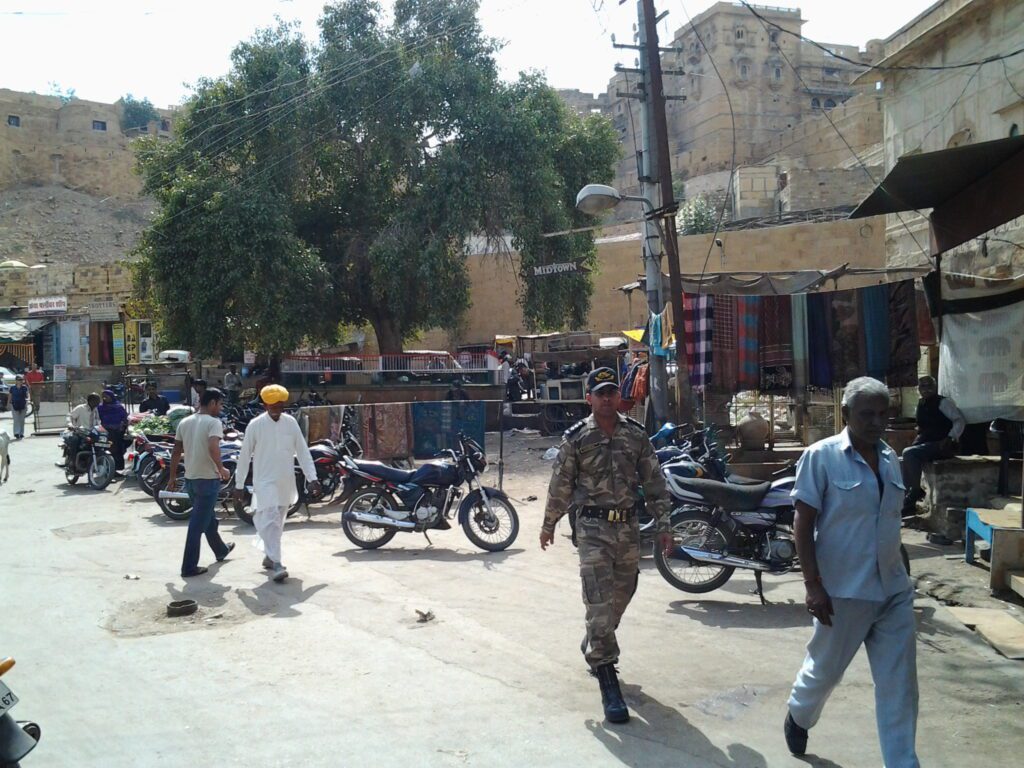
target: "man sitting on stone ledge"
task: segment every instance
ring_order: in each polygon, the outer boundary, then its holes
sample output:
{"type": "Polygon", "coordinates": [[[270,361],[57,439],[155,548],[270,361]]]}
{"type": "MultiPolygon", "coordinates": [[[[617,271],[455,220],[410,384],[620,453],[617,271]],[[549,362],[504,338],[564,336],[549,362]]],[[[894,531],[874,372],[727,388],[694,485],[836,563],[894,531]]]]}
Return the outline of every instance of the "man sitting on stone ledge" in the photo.
{"type": "Polygon", "coordinates": [[[914,515],[917,501],[924,499],[925,495],[920,486],[923,466],[926,462],[953,457],[956,452],[956,443],[965,429],[966,421],[952,399],[938,395],[936,380],[931,375],[919,378],[918,390],[920,397],[916,413],[918,435],[914,443],[902,452],[902,470],[906,493],[902,516],[914,515]]]}

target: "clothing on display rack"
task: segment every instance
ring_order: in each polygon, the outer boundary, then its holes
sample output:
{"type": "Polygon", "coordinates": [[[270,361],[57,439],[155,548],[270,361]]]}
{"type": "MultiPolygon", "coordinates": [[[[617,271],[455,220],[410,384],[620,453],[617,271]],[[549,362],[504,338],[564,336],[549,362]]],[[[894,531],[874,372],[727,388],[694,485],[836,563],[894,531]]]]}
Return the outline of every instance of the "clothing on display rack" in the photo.
{"type": "Polygon", "coordinates": [[[831,388],[833,381],[832,350],[833,342],[832,297],[829,293],[807,294],[808,356],[808,386],[824,389],[831,388]]]}
{"type": "Polygon", "coordinates": [[[738,373],[736,381],[737,390],[756,390],[760,383],[759,371],[758,332],[761,297],[755,296],[737,296],[737,365],[738,373]]]}
{"type": "Polygon", "coordinates": [[[714,314],[714,298],[706,295],[683,294],[684,311],[684,326],[686,353],[691,387],[699,390],[711,383],[713,364],[713,346],[712,341],[714,314]]]}
{"type": "Polygon", "coordinates": [[[762,296],[760,311],[759,327],[760,379],[759,390],[766,393],[787,392],[793,387],[793,357],[791,296],[762,296]]]}
{"type": "Polygon", "coordinates": [[[865,369],[867,375],[882,381],[886,379],[889,370],[890,352],[889,313],[889,285],[884,284],[863,288],[860,293],[863,335],[865,342],[865,369]]]}
{"type": "Polygon", "coordinates": [[[889,330],[890,348],[888,378],[888,384],[893,387],[916,386],[918,377],[917,368],[920,351],[916,306],[916,291],[913,281],[908,280],[889,285],[889,330]]]}
{"type": "Polygon", "coordinates": [[[713,352],[712,381],[716,388],[729,390],[735,386],[738,377],[737,338],[737,301],[735,296],[716,295],[714,305],[714,314],[712,332],[712,348],[713,352]]]}
{"type": "Polygon", "coordinates": [[[797,391],[806,388],[808,381],[808,341],[807,294],[797,294],[792,296],[791,305],[793,362],[793,386],[797,391]]]}

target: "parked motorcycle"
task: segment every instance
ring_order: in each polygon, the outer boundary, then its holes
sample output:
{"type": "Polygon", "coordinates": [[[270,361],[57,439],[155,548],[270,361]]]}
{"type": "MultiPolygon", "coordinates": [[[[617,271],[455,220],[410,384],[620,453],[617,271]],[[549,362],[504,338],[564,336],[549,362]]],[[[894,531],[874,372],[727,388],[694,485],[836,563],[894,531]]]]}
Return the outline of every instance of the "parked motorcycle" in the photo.
{"type": "Polygon", "coordinates": [[[796,548],[793,536],[794,504],[790,495],[796,480],[791,476],[753,485],[738,485],[703,479],[680,476],[665,468],[666,482],[676,508],[671,517],[672,532],[677,546],[669,557],[657,547],[654,554],[657,567],[662,576],[677,589],[693,593],[705,593],[720,588],[730,579],[736,568],[754,570],[759,597],[764,604],[761,578],[763,573],[783,574],[796,566],[796,548]]]}
{"type": "Polygon", "coordinates": [[[63,463],[59,465],[64,471],[68,483],[74,485],[84,474],[93,490],[104,490],[113,479],[115,471],[115,463],[108,434],[100,427],[95,427],[90,430],[83,429],[65,430],[62,434],[63,463]]]}
{"type": "MultiPolygon", "coordinates": [[[[19,761],[34,749],[41,736],[41,729],[36,723],[27,721],[15,721],[9,711],[20,701],[4,682],[0,681],[0,768],[18,768],[19,761]]],[[[15,665],[14,658],[0,659],[0,678],[15,665]]]]}
{"type": "MultiPolygon", "coordinates": [[[[177,476],[172,483],[169,478],[170,466],[170,451],[154,453],[160,467],[156,477],[149,481],[157,490],[155,496],[157,502],[164,514],[171,519],[178,521],[186,520],[190,517],[192,502],[185,489],[185,480],[183,468],[180,464],[177,476]]],[[[228,480],[221,482],[218,498],[226,506],[231,496],[231,492],[234,487],[234,475],[240,444],[239,440],[222,442],[220,447],[222,464],[230,473],[228,480]]]]}
{"type": "Polygon", "coordinates": [[[467,537],[477,547],[492,552],[504,550],[515,541],[519,530],[518,515],[508,496],[498,489],[483,486],[479,478],[488,466],[486,456],[480,444],[460,433],[457,447],[438,454],[441,460],[426,463],[414,470],[402,470],[379,463],[344,457],[344,463],[351,474],[366,481],[367,485],[354,491],[342,515],[342,529],[351,542],[364,549],[374,549],[386,545],[398,532],[421,532],[426,536],[429,529],[447,530],[451,527],[449,521],[456,516],[467,537]],[[465,483],[469,491],[464,499],[461,485],[465,483]]]}

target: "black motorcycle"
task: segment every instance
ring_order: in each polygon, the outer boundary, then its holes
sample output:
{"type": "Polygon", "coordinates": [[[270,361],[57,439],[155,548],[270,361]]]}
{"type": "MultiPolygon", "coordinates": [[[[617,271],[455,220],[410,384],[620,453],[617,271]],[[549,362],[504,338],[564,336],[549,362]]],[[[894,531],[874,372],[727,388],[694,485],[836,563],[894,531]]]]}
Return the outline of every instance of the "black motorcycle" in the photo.
{"type": "Polygon", "coordinates": [[[344,463],[350,474],[368,483],[353,492],[342,515],[342,528],[349,540],[363,549],[375,549],[387,544],[398,532],[421,532],[426,536],[430,529],[446,530],[457,513],[459,522],[470,541],[483,550],[494,552],[504,550],[516,540],[519,528],[518,515],[508,496],[498,489],[483,486],[478,477],[487,469],[487,460],[481,445],[459,433],[458,448],[437,454],[442,460],[425,463],[415,470],[402,470],[379,463],[344,457],[344,463]],[[463,483],[470,492],[463,498],[463,483]]]}
{"type": "MultiPolygon", "coordinates": [[[[19,761],[35,748],[41,736],[41,729],[35,722],[15,721],[9,710],[18,703],[18,699],[5,683],[0,682],[0,768],[17,768],[19,761]]],[[[14,658],[0,659],[0,676],[2,676],[15,665],[14,658]]]]}
{"type": "Polygon", "coordinates": [[[59,465],[64,471],[68,484],[75,484],[81,476],[86,476],[90,487],[96,490],[103,490],[109,485],[115,475],[115,461],[111,451],[111,442],[108,434],[101,427],[95,427],[89,430],[83,429],[68,430],[62,433],[62,442],[63,462],[59,465]]]}

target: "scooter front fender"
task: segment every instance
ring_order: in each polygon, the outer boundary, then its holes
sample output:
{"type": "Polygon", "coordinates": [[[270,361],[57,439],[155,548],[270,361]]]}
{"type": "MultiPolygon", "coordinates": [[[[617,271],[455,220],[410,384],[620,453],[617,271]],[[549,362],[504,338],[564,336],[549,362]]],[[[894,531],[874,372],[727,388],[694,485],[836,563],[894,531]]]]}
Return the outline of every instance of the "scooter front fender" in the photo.
{"type": "Polygon", "coordinates": [[[7,712],[0,719],[0,764],[16,763],[35,748],[37,741],[27,734],[17,722],[7,712]]]}

